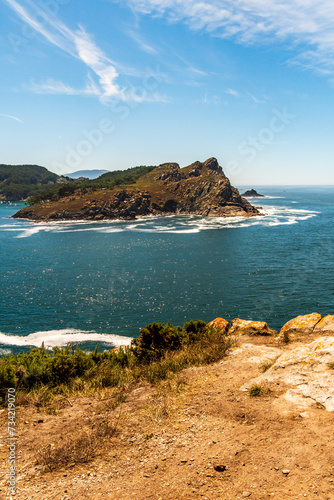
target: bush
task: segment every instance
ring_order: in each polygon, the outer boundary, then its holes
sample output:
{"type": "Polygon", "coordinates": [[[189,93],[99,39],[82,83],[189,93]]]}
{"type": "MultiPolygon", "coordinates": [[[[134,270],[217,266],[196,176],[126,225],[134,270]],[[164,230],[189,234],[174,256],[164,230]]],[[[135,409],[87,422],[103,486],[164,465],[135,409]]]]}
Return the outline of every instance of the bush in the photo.
{"type": "Polygon", "coordinates": [[[199,340],[207,330],[207,324],[203,321],[200,320],[196,321],[192,321],[184,323],[184,329],[186,332],[188,336],[188,342],[193,342],[199,340]]]}
{"type": "Polygon", "coordinates": [[[16,386],[15,370],[13,366],[12,366],[4,360],[3,359],[0,363],[0,397],[3,404],[6,400],[7,395],[9,387],[10,388],[15,388],[16,386]]]}
{"type": "Polygon", "coordinates": [[[186,337],[186,332],[180,327],[175,327],[168,322],[165,326],[161,323],[153,323],[140,330],[140,336],[138,339],[134,339],[131,344],[135,357],[139,362],[148,363],[162,358],[167,351],[174,351],[181,348],[183,341],[186,337]]]}
{"type": "Polygon", "coordinates": [[[140,330],[140,337],[132,341],[131,346],[124,349],[98,352],[98,345],[93,352],[88,353],[71,345],[61,348],[56,347],[51,352],[44,347],[31,349],[29,353],[4,356],[0,359],[0,396],[2,404],[6,402],[7,388],[16,387],[24,400],[23,394],[36,395],[36,405],[40,405],[39,401],[47,403],[55,394],[66,394],[67,390],[76,391],[89,389],[96,390],[106,387],[123,387],[130,381],[146,380],[155,385],[171,375],[191,366],[199,366],[215,362],[222,358],[230,345],[230,341],[213,328],[208,328],[204,321],[190,321],[182,327],[169,324],[153,323],[140,330]]]}

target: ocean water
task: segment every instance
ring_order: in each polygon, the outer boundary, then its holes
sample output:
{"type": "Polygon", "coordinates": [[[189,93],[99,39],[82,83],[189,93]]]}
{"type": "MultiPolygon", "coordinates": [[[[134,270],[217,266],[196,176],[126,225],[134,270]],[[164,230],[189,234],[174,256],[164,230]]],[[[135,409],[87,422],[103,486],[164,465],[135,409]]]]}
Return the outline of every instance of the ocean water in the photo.
{"type": "Polygon", "coordinates": [[[192,319],[208,321],[218,316],[231,320],[236,317],[267,321],[272,328],[279,329],[288,320],[297,315],[315,312],[334,314],[333,294],[334,290],[334,251],[334,187],[262,187],[257,189],[267,197],[250,200],[254,204],[262,207],[263,216],[251,218],[208,218],[193,216],[150,217],[135,221],[66,222],[36,223],[10,218],[24,203],[0,204],[1,291],[0,296],[0,353],[25,351],[44,342],[49,347],[65,345],[69,342],[81,343],[83,347],[91,349],[99,342],[101,349],[127,343],[139,334],[140,328],[153,321],[170,322],[176,325],[192,319]]]}

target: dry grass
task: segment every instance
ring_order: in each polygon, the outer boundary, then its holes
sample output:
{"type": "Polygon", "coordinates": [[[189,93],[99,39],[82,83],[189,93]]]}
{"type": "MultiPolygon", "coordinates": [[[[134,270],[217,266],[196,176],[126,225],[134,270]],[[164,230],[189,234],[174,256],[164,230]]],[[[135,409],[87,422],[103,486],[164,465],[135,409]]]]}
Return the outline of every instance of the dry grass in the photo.
{"type": "Polygon", "coordinates": [[[98,455],[102,452],[107,443],[107,440],[116,435],[119,416],[114,423],[109,422],[111,417],[107,416],[102,418],[96,426],[80,432],[80,435],[74,435],[60,436],[59,441],[55,444],[48,444],[44,446],[37,452],[36,459],[36,465],[42,465],[44,471],[50,472],[60,468],[73,466],[77,464],[90,462],[98,455]]]}
{"type": "Polygon", "coordinates": [[[256,384],[255,384],[249,388],[249,396],[252,397],[259,397],[269,393],[270,391],[271,393],[270,389],[260,385],[256,384]]]}

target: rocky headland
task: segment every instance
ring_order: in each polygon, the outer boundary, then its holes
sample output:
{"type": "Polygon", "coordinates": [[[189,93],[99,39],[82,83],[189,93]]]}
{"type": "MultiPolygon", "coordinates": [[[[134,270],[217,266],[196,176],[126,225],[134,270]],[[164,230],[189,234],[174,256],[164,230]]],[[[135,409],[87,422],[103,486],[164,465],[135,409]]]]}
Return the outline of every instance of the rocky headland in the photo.
{"type": "Polygon", "coordinates": [[[248,217],[260,215],[260,211],[240,195],[237,189],[233,187],[215,158],[211,158],[203,163],[198,161],[182,169],[177,163],[166,163],[159,166],[139,178],[134,184],[118,186],[112,189],[104,188],[85,193],[78,192],[57,201],[46,201],[25,207],[15,214],[13,218],[27,218],[35,221],[74,220],[134,219],[138,217],[153,215],[190,214],[205,216],[230,217],[243,216],[248,217]]]}

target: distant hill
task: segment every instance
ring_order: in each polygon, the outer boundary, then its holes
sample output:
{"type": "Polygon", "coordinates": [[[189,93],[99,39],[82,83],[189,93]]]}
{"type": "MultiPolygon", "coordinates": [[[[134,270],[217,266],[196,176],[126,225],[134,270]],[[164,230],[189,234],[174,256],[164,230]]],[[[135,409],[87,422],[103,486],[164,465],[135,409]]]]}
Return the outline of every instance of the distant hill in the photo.
{"type": "Polygon", "coordinates": [[[36,165],[12,165],[0,164],[0,199],[4,200],[13,201],[25,200],[29,197],[37,194],[46,188],[54,187],[59,182],[66,182],[67,179],[62,178],[56,174],[49,171],[44,167],[36,165]]]}
{"type": "Polygon", "coordinates": [[[91,170],[84,170],[76,171],[65,175],[73,179],[77,179],[81,177],[84,177],[90,179],[90,180],[95,179],[99,177],[104,174],[110,172],[107,170],[102,170],[95,169],[91,170]]]}

